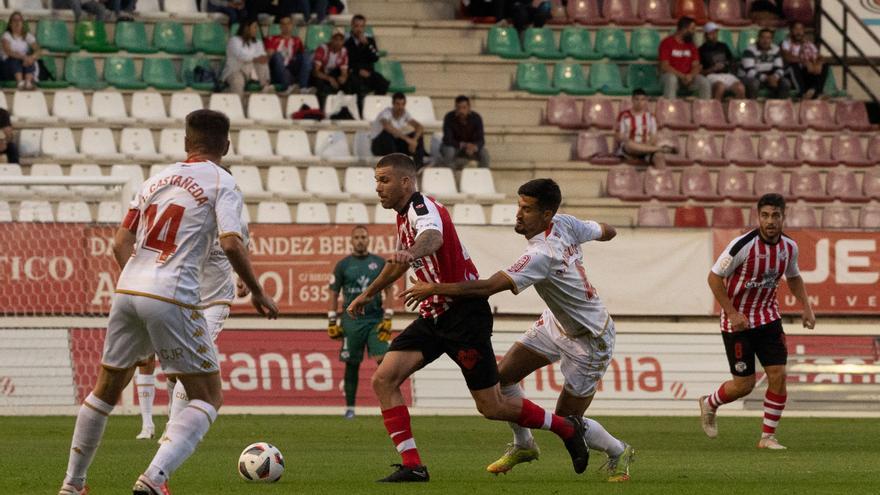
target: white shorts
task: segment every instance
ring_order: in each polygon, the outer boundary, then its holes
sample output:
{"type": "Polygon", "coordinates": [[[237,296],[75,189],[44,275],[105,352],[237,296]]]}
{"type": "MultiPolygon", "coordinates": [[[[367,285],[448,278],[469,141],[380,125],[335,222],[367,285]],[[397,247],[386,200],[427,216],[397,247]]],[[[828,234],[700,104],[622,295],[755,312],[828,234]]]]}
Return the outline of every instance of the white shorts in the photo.
{"type": "Polygon", "coordinates": [[[720,73],[716,74],[709,74],[706,76],[710,83],[714,85],[716,83],[722,83],[726,89],[739,82],[739,78],[732,74],[728,73],[720,73]]]}
{"type": "Polygon", "coordinates": [[[615,328],[612,320],[603,334],[597,337],[590,333],[572,338],[563,333],[553,313],[548,308],[526,333],[518,341],[535,352],[544,356],[552,362],[559,362],[568,392],[578,397],[588,397],[593,395],[611,360],[615,341],[615,328]]]}
{"type": "Polygon", "coordinates": [[[202,311],[207,324],[208,331],[211,337],[211,340],[216,343],[216,341],[230,312],[230,307],[225,304],[217,304],[206,308],[202,311]]]}
{"type": "Polygon", "coordinates": [[[219,371],[217,355],[203,311],[188,309],[178,305],[143,296],[117,293],[110,312],[101,365],[118,369],[126,369],[156,353],[166,374],[198,374],[215,373],[219,371]]]}

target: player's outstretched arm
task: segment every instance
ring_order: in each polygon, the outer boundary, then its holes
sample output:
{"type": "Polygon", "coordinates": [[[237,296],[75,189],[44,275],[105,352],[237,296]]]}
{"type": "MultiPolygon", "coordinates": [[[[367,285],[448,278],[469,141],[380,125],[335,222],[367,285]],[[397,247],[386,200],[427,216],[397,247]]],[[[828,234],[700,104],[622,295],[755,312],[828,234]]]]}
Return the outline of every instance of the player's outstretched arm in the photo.
{"type": "Polygon", "coordinates": [[[238,236],[234,235],[230,235],[220,238],[220,244],[234,270],[238,275],[240,279],[247,287],[251,291],[252,303],[260,314],[266,316],[270,319],[275,319],[278,313],[278,309],[273,300],[265,295],[254,273],[244,244],[238,236]]]}
{"type": "Polygon", "coordinates": [[[602,230],[602,235],[596,240],[602,242],[603,242],[612,240],[617,234],[616,230],[613,226],[600,222],[599,224],[602,230]]]}
{"type": "Polygon", "coordinates": [[[728,317],[732,327],[735,331],[746,330],[748,327],[748,320],[743,314],[736,310],[727,294],[727,289],[724,283],[724,279],[710,270],[708,277],[708,284],[715,298],[728,317]]]}
{"type": "Polygon", "coordinates": [[[408,263],[396,262],[390,260],[384,265],[383,269],[375,280],[356,298],[352,301],[346,310],[352,317],[356,317],[364,313],[364,308],[375,296],[393,283],[406,273],[409,268],[408,263]]]}
{"type": "Polygon", "coordinates": [[[114,239],[113,249],[114,257],[120,269],[123,269],[134,251],[134,245],[136,241],[136,235],[127,228],[125,227],[119,227],[116,232],[114,239]]]}
{"type": "Polygon", "coordinates": [[[787,283],[792,293],[801,304],[803,308],[802,319],[802,323],[805,328],[812,329],[815,327],[816,319],[808,297],[803,279],[800,275],[796,277],[786,278],[787,283]]]}
{"type": "Polygon", "coordinates": [[[500,271],[490,278],[473,281],[467,281],[455,283],[427,283],[412,279],[414,285],[402,293],[399,297],[404,298],[408,306],[417,304],[427,298],[436,295],[455,297],[488,297],[496,293],[508,290],[514,291],[515,287],[509,276],[500,271]]]}

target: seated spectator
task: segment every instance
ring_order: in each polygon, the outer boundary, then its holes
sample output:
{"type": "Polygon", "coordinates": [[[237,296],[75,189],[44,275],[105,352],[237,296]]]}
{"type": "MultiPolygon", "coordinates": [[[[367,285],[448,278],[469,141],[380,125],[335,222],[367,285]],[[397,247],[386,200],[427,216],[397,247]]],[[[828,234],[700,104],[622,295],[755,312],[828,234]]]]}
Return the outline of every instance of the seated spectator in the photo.
{"type": "MultiPolygon", "coordinates": [[[[289,3],[292,5],[292,11],[296,13],[301,13],[306,23],[310,23],[313,14],[317,23],[323,23],[328,13],[328,0],[294,0],[289,3]]],[[[286,3],[287,2],[279,2],[279,5],[286,3]]]]}
{"type": "Polygon", "coordinates": [[[492,22],[504,19],[504,8],[505,0],[463,0],[462,4],[466,15],[472,18],[476,21],[479,20],[485,22],[492,22]]]}
{"type": "Polygon", "coordinates": [[[447,113],[443,121],[443,139],[440,151],[442,164],[447,167],[464,168],[456,164],[457,158],[462,158],[468,160],[478,160],[480,167],[489,167],[489,155],[485,145],[483,121],[478,113],[471,111],[469,97],[462,95],[455,98],[455,110],[447,113]]]}
{"type": "Polygon", "coordinates": [[[243,95],[248,81],[258,81],[264,92],[275,90],[270,83],[268,63],[268,58],[263,45],[257,38],[258,23],[254,18],[240,22],[236,35],[230,38],[227,45],[225,65],[220,79],[227,83],[231,92],[243,95]]]}
{"type": "Polygon", "coordinates": [[[790,84],[784,76],[781,49],[773,43],[773,31],[766,28],[760,31],[757,41],[746,49],[742,56],[740,72],[746,87],[748,98],[756,98],[760,89],[765,88],[769,90],[772,98],[789,98],[790,84]]]}
{"type": "Polygon", "coordinates": [[[713,98],[721,100],[727,92],[731,92],[735,98],[745,98],[745,87],[737,76],[733,75],[734,58],[728,46],[723,42],[718,41],[718,26],[713,22],[709,22],[704,26],[705,40],[699,49],[702,72],[711,84],[713,98]]]}
{"type": "Polygon", "coordinates": [[[383,110],[371,125],[371,151],[373,155],[382,156],[393,153],[402,153],[412,157],[418,170],[423,167],[425,152],[422,138],[424,130],[420,123],[414,120],[406,110],[406,96],[402,93],[395,93],[392,97],[392,106],[383,110]]]}
{"type": "Polygon", "coordinates": [[[775,2],[772,0],[753,0],[749,8],[748,16],[752,22],[761,26],[777,26],[784,15],[781,6],[781,1],[775,2]]]}
{"type": "Polygon", "coordinates": [[[293,34],[294,28],[294,23],[291,15],[281,18],[279,25],[281,33],[267,38],[264,41],[266,52],[269,57],[269,64],[272,83],[280,86],[286,94],[302,88],[304,91],[308,87],[312,64],[310,55],[306,53],[301,39],[293,34]]]}
{"type": "Polygon", "coordinates": [[[680,86],[697,93],[699,98],[708,100],[711,96],[711,84],[701,73],[702,69],[698,50],[693,41],[696,30],[696,23],[694,19],[685,16],[679,19],[676,32],[664,39],[659,46],[659,55],[661,79],[665,99],[676,99],[680,86]]]}
{"type": "Polygon", "coordinates": [[[823,91],[829,68],[821,59],[816,45],[806,38],[803,23],[796,21],[791,26],[789,35],[781,44],[782,56],[792,80],[795,84],[795,89],[803,99],[812,99],[818,97],[823,91]]]}
{"type": "Polygon", "coordinates": [[[350,34],[345,44],[349,59],[350,79],[352,91],[357,94],[359,110],[363,108],[363,100],[366,95],[372,93],[379,95],[386,95],[390,82],[374,70],[374,65],[379,59],[379,53],[375,39],[366,34],[366,18],[358,14],[352,17],[350,34]]]}
{"type": "Polygon", "coordinates": [[[335,31],[328,43],[320,45],[315,51],[314,56],[311,83],[315,87],[322,109],[327,95],[339,92],[350,93],[349,77],[350,71],[347,51],[344,45],[344,34],[340,31],[335,31]]]}
{"type": "Polygon", "coordinates": [[[499,0],[505,4],[505,16],[510,19],[518,32],[522,32],[530,26],[538,28],[543,27],[551,17],[552,13],[552,7],[550,0],[499,0]]]}
{"type": "Polygon", "coordinates": [[[40,48],[33,34],[29,32],[20,12],[16,11],[10,17],[6,30],[0,38],[2,45],[2,53],[6,74],[6,79],[16,81],[18,89],[35,89],[35,82],[38,72],[38,61],[40,53],[40,48]]]}
{"type": "Polygon", "coordinates": [[[626,160],[634,160],[653,165],[658,168],[664,168],[666,164],[665,159],[665,153],[676,153],[677,151],[673,146],[657,146],[657,126],[655,117],[648,109],[648,100],[645,90],[638,88],[632,91],[632,105],[630,109],[620,112],[617,118],[617,127],[615,137],[617,144],[617,154],[626,160]]]}
{"type": "MultiPolygon", "coordinates": [[[[226,15],[228,19],[228,25],[231,26],[232,24],[242,22],[248,18],[248,14],[244,0],[207,0],[207,12],[212,13],[220,13],[226,15]]],[[[254,12],[254,17],[257,15],[254,12]]]]}
{"type": "Polygon", "coordinates": [[[83,11],[93,15],[95,20],[103,22],[109,18],[109,12],[101,1],[95,0],[87,0],[84,2],[81,0],[52,0],[52,10],[72,10],[74,15],[75,22],[79,21],[83,11]]]}
{"type": "Polygon", "coordinates": [[[0,152],[1,152],[6,154],[7,163],[19,163],[19,156],[17,146],[14,139],[13,127],[11,126],[10,114],[6,109],[0,108],[0,136],[0,152]]]}

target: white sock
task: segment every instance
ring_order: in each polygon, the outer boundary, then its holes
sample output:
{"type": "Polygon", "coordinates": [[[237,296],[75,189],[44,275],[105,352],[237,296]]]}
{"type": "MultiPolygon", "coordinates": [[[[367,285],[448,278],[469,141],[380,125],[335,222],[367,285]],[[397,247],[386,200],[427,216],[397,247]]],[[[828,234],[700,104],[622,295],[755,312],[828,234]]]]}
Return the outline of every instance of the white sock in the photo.
{"type": "Polygon", "coordinates": [[[590,448],[604,452],[611,457],[618,457],[624,452],[625,444],[608,433],[602,425],[594,420],[587,418],[583,418],[585,430],[585,441],[590,448]]]}
{"type": "Polygon", "coordinates": [[[168,409],[169,421],[170,418],[174,401],[174,390],[178,381],[166,377],[166,388],[168,399],[168,409]]]}
{"type": "Polygon", "coordinates": [[[183,385],[181,381],[177,381],[177,382],[172,393],[173,399],[169,411],[169,422],[174,420],[179,414],[187,408],[190,403],[183,385]]]}
{"type": "Polygon", "coordinates": [[[68,466],[64,482],[80,488],[84,485],[87,471],[93,459],[104,432],[108,417],[114,406],[106,403],[94,395],[94,393],[90,393],[84,401],[78,413],[72,440],[68,466]]]}
{"type": "MultiPolygon", "coordinates": [[[[508,422],[514,434],[514,445],[522,447],[529,447],[533,445],[534,441],[532,433],[530,429],[521,426],[513,422],[508,422]]],[[[501,389],[502,394],[506,397],[525,398],[522,388],[517,384],[509,384],[511,385],[502,386],[501,389]]]]}
{"type": "Polygon", "coordinates": [[[142,419],[142,428],[155,428],[152,417],[155,394],[155,376],[151,374],[147,375],[138,374],[135,379],[135,383],[137,387],[138,398],[142,419]]]}
{"type": "Polygon", "coordinates": [[[165,439],[150,464],[145,474],[149,480],[161,486],[185,460],[190,457],[217,416],[217,412],[215,408],[206,402],[199,400],[193,400],[186,409],[177,414],[168,426],[164,435],[165,439]]]}

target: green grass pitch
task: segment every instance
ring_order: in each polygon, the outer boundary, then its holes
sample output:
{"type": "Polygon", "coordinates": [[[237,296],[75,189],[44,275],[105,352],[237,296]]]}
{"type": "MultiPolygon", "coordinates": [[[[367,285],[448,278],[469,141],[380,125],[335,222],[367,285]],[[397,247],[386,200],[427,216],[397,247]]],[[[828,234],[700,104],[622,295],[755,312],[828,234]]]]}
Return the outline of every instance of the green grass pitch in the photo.
{"type": "MultiPolygon", "coordinates": [[[[225,416],[221,415],[195,454],[176,472],[169,485],[174,495],[241,494],[506,494],[713,494],[880,494],[880,426],[876,419],[825,419],[783,418],[778,437],[790,450],[779,452],[758,451],[755,447],[761,420],[758,412],[754,418],[725,418],[721,412],[718,440],[704,438],[697,417],[597,417],[612,432],[636,447],[636,461],[631,472],[633,479],[625,484],[609,484],[596,472],[606,456],[594,451],[586,474],[574,475],[562,444],[550,432],[535,432],[542,451],[540,460],[498,477],[486,473],[485,466],[496,458],[511,439],[506,425],[476,417],[413,417],[414,433],[424,461],[430,467],[431,483],[390,486],[373,482],[390,472],[389,464],[399,461],[378,416],[364,416],[352,421],[326,416],[225,416]],[[255,441],[267,441],[279,447],[285,457],[286,471],[279,483],[263,485],[241,481],[235,467],[240,450],[255,441]]],[[[55,494],[64,474],[74,417],[0,417],[0,494],[55,494]]],[[[157,447],[156,442],[134,441],[140,425],[139,417],[112,416],[89,476],[92,495],[128,493],[135,478],[147,465],[157,447]]],[[[157,428],[165,421],[157,415],[157,428]]]]}

